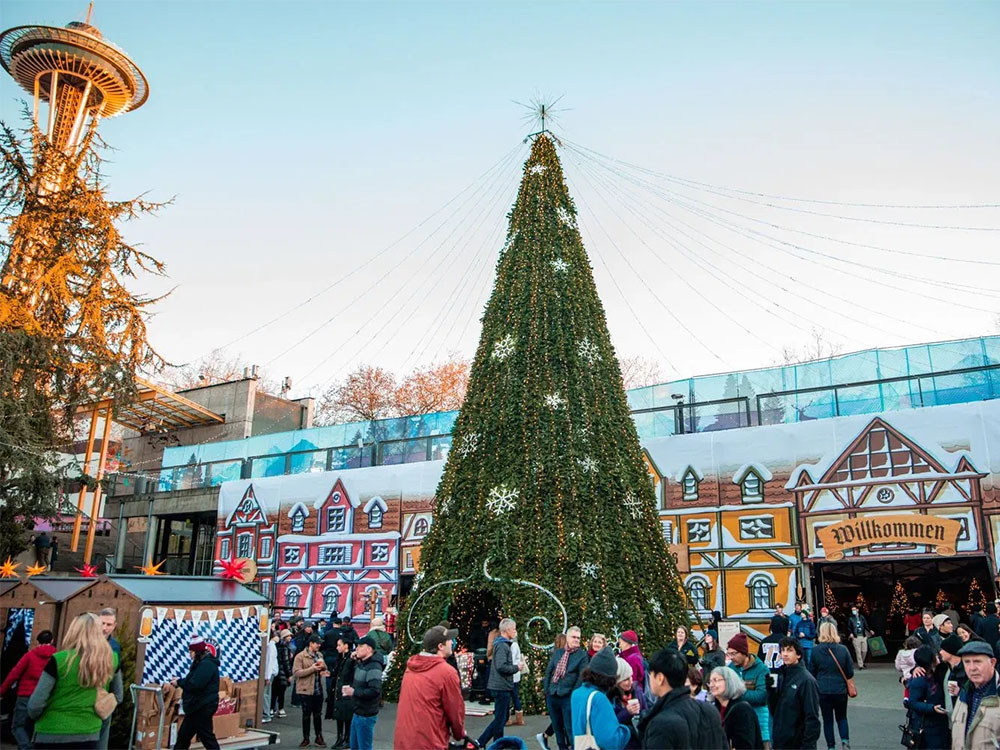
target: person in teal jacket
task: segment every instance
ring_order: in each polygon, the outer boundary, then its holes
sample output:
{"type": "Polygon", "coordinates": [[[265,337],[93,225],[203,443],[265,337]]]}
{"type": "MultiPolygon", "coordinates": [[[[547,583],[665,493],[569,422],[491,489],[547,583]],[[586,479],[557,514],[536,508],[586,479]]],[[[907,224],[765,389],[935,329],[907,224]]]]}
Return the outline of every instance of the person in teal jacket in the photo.
{"type": "Polygon", "coordinates": [[[770,716],[767,700],[767,682],[770,671],[764,662],[749,652],[749,642],[745,633],[739,632],[727,643],[727,655],[732,661],[732,668],[745,683],[746,689],[743,698],[755,711],[761,728],[762,740],[766,743],[770,741],[770,716]]]}
{"type": "Polygon", "coordinates": [[[572,730],[575,737],[586,734],[588,726],[597,746],[603,750],[623,750],[632,738],[632,730],[620,723],[607,694],[616,685],[617,669],[617,661],[614,652],[608,647],[604,647],[591,658],[589,665],[583,672],[581,685],[572,692],[571,699],[572,730]],[[590,707],[588,716],[588,702],[590,707]]]}

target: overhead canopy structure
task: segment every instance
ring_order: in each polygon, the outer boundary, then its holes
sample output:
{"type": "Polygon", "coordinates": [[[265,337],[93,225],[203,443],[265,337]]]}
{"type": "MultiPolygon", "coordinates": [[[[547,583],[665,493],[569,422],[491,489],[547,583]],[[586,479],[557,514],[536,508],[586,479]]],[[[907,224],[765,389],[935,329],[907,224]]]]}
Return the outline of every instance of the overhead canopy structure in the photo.
{"type": "Polygon", "coordinates": [[[143,379],[136,378],[137,395],[130,403],[122,405],[106,400],[79,406],[76,411],[78,415],[94,413],[110,407],[115,410],[114,422],[143,434],[148,434],[224,423],[224,417],[186,398],[143,379]]]}

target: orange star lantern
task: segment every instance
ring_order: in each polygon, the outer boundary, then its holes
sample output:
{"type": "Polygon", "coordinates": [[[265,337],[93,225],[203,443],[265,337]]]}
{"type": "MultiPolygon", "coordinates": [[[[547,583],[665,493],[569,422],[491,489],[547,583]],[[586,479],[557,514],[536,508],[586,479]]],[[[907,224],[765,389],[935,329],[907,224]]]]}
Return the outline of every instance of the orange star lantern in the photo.
{"type": "Polygon", "coordinates": [[[80,573],[82,577],[89,578],[96,578],[98,574],[96,565],[89,564],[85,563],[83,568],[74,568],[80,573]]]}
{"type": "Polygon", "coordinates": [[[9,556],[0,567],[0,578],[10,578],[17,577],[16,569],[20,566],[20,563],[15,563],[9,556]]]}
{"type": "Polygon", "coordinates": [[[36,564],[29,567],[25,570],[28,576],[29,577],[42,574],[46,572],[47,568],[44,564],[36,564]]]}
{"type": "Polygon", "coordinates": [[[159,568],[164,564],[165,560],[161,560],[158,564],[153,565],[151,559],[149,559],[145,566],[133,566],[138,569],[145,575],[151,576],[166,575],[159,568]]]}

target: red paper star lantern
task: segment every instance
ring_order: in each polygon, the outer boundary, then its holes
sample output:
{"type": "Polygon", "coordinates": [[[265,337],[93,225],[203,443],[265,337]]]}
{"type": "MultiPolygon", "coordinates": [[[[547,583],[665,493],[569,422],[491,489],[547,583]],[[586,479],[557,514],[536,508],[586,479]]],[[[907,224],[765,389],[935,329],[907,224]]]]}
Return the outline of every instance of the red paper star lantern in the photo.
{"type": "Polygon", "coordinates": [[[97,566],[92,564],[84,563],[83,568],[74,568],[80,573],[82,577],[89,578],[93,578],[98,577],[97,566]]]}
{"type": "Polygon", "coordinates": [[[217,576],[226,580],[235,580],[242,581],[244,577],[247,563],[247,559],[233,559],[228,561],[218,560],[218,564],[224,569],[217,576]]]}

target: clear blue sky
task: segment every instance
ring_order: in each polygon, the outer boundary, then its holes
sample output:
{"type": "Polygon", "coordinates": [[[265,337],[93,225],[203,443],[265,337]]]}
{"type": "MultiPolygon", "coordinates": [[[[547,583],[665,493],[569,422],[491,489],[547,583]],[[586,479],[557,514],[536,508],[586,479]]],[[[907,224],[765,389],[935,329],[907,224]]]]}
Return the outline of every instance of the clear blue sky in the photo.
{"type": "MultiPolygon", "coordinates": [[[[725,186],[831,200],[906,203],[1000,202],[1000,3],[486,3],[98,2],[93,23],[130,54],[150,78],[151,96],[142,109],[102,124],[102,134],[117,150],[108,171],[112,194],[177,199],[155,219],[138,222],[127,233],[169,264],[170,283],[146,288],[178,287],[150,325],[154,341],[169,359],[182,362],[233,339],[324,287],[408,231],[466,186],[530,132],[516,104],[537,93],[564,94],[560,132],[578,143],[647,168],[725,186]]],[[[481,253],[499,249],[487,227],[497,227],[513,199],[517,176],[512,169],[494,200],[484,203],[485,224],[456,245],[454,259],[432,278],[419,252],[404,262],[420,233],[344,285],[233,348],[252,362],[266,363],[398,261],[400,269],[314,337],[268,367],[274,375],[301,379],[301,395],[362,360],[399,368],[450,348],[470,355],[479,333],[475,320],[460,337],[461,323],[409,357],[415,339],[441,316],[475,314],[488,294],[488,273],[477,276],[447,312],[442,305],[481,253]],[[365,325],[408,296],[412,284],[421,284],[417,299],[377,339],[365,325]]],[[[807,336],[757,311],[679,256],[660,266],[625,225],[617,226],[574,164],[566,164],[589,250],[607,259],[610,271],[593,262],[615,342],[621,353],[658,355],[613,284],[615,280],[681,375],[770,364],[775,359],[698,300],[706,296],[771,338],[795,346],[807,336]],[[716,353],[692,343],[611,247],[598,221],[677,315],[716,353]]],[[[993,331],[992,314],[958,309],[789,263],[806,296],[854,295],[903,322],[882,320],[882,332],[813,310],[809,318],[851,334],[836,340],[847,349],[939,338],[906,325],[915,320],[955,337],[993,331]]],[[[998,235],[898,229],[779,215],[805,230],[957,257],[996,256],[998,235]]],[[[86,2],[6,1],[0,9],[3,27],[29,23],[60,25],[84,18],[86,2]]],[[[998,268],[952,267],[879,256],[888,267],[1000,289],[998,268]]],[[[863,215],[928,223],[1000,224],[997,211],[964,213],[885,212],[863,215]]],[[[753,293],[798,311],[800,302],[760,280],[743,279],[753,293]]],[[[15,121],[21,95],[9,76],[1,77],[2,118],[15,121]]],[[[873,262],[870,252],[831,249],[873,262]]],[[[749,258],[762,251],[745,243],[749,258]]]]}

